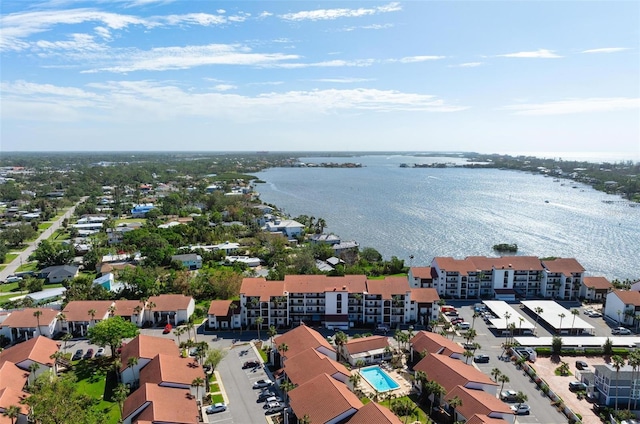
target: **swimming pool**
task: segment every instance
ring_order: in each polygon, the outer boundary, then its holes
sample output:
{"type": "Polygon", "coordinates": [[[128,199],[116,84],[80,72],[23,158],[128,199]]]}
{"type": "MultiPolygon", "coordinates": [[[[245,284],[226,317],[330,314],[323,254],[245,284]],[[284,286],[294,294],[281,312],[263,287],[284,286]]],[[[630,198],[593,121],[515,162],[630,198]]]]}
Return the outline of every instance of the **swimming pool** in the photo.
{"type": "Polygon", "coordinates": [[[395,381],[385,372],[378,366],[369,366],[371,367],[361,368],[360,373],[365,380],[379,392],[384,392],[397,389],[401,386],[395,381]]]}

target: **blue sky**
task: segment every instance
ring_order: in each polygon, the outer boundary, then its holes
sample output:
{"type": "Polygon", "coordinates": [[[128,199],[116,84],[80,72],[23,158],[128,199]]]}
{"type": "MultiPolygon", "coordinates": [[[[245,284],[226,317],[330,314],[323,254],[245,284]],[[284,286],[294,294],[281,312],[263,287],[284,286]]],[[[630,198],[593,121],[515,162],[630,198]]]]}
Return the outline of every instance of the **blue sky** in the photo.
{"type": "Polygon", "coordinates": [[[475,151],[488,153],[563,152],[588,155],[603,152],[640,161],[640,1],[410,1],[406,2],[342,1],[232,1],[109,0],[89,2],[53,0],[47,2],[3,0],[1,7],[1,151],[144,150],[281,151],[285,150],[380,151],[475,151]]]}

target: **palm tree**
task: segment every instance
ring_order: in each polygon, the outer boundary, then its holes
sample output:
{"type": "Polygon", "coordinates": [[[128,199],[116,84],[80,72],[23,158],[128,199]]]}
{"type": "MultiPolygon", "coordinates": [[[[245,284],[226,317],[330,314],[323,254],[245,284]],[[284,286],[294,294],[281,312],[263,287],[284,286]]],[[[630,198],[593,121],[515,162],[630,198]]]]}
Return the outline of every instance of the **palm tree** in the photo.
{"type": "Polygon", "coordinates": [[[40,316],[42,315],[42,311],[41,310],[37,310],[33,312],[33,316],[36,318],[37,322],[37,334],[40,335],[41,335],[40,324],[40,316]]]}
{"type": "Polygon", "coordinates": [[[114,370],[117,377],[117,382],[121,382],[121,372],[122,362],[120,358],[118,357],[116,357],[113,361],[112,365],[114,370]]]}
{"type": "Polygon", "coordinates": [[[472,324],[471,329],[474,329],[475,323],[476,318],[480,317],[480,315],[479,313],[474,311],[472,318],[472,324]]]}
{"type": "Polygon", "coordinates": [[[344,332],[340,331],[339,331],[335,333],[334,341],[337,347],[338,347],[337,352],[338,350],[338,360],[339,362],[342,356],[342,350],[344,346],[347,342],[348,341],[348,337],[344,332]]]}
{"type": "Polygon", "coordinates": [[[148,302],[146,305],[149,310],[149,314],[151,318],[152,326],[155,325],[155,317],[153,313],[153,310],[156,306],[157,305],[153,302],[148,302]]]}
{"type": "Polygon", "coordinates": [[[579,309],[575,308],[571,310],[571,313],[573,316],[571,328],[571,332],[573,332],[575,320],[576,318],[580,313],[579,309]]]}
{"type": "Polygon", "coordinates": [[[122,419],[124,402],[129,394],[129,388],[124,384],[120,383],[114,388],[113,392],[112,399],[117,402],[120,410],[121,417],[122,419]]]}
{"type": "Polygon", "coordinates": [[[612,358],[612,365],[616,370],[616,393],[615,410],[618,410],[618,400],[619,380],[619,373],[620,369],[624,366],[625,362],[623,358],[619,355],[614,355],[612,358]]]}
{"type": "Polygon", "coordinates": [[[528,396],[524,393],[522,391],[518,391],[516,395],[516,399],[518,403],[518,406],[521,406],[520,405],[528,400],[528,396]]]}
{"type": "Polygon", "coordinates": [[[268,337],[270,338],[270,346],[273,347],[273,339],[277,334],[277,330],[275,326],[273,325],[271,325],[267,330],[268,337]]]}
{"type": "Polygon", "coordinates": [[[285,354],[288,350],[289,349],[287,344],[285,343],[280,343],[282,344],[278,345],[277,349],[280,354],[280,365],[284,364],[283,363],[283,359],[285,355],[285,354]]]}
{"type": "Polygon", "coordinates": [[[500,370],[497,368],[493,368],[491,371],[490,375],[493,377],[496,382],[498,381],[498,377],[502,374],[500,370]]]}
{"type": "Polygon", "coordinates": [[[505,383],[508,383],[510,380],[508,376],[504,374],[502,374],[498,376],[498,382],[502,383],[500,391],[502,392],[504,388],[505,383]]]}
{"type": "Polygon", "coordinates": [[[311,424],[311,420],[308,414],[305,414],[303,417],[298,419],[298,424],[311,424]]]}
{"type": "Polygon", "coordinates": [[[258,335],[258,340],[260,340],[260,330],[262,325],[264,321],[264,319],[262,316],[258,316],[255,321],[256,326],[258,335]]]}
{"type": "Polygon", "coordinates": [[[280,385],[280,389],[284,392],[285,396],[285,400],[289,399],[288,398],[288,392],[292,390],[297,386],[287,380],[284,380],[280,385]]]}
{"type": "Polygon", "coordinates": [[[349,381],[352,385],[354,393],[355,392],[357,391],[361,380],[361,377],[359,373],[354,373],[349,377],[349,381]]]}
{"type": "Polygon", "coordinates": [[[178,345],[180,345],[180,337],[184,332],[185,331],[183,327],[175,327],[173,331],[174,335],[177,337],[178,341],[178,345]]]}
{"type": "Polygon", "coordinates": [[[5,409],[3,413],[3,415],[8,417],[11,421],[11,424],[15,424],[16,420],[19,416],[21,411],[19,406],[15,405],[12,405],[5,409]]]}
{"type": "Polygon", "coordinates": [[[116,309],[117,308],[113,305],[108,308],[108,310],[109,316],[112,317],[114,316],[116,309]]]}
{"type": "Polygon", "coordinates": [[[204,384],[204,380],[202,377],[198,377],[194,379],[191,384],[192,386],[196,387],[196,401],[199,402],[201,401],[200,394],[199,396],[200,386],[201,388],[204,384]]]}
{"type": "Polygon", "coordinates": [[[455,409],[460,406],[462,406],[462,401],[456,394],[456,396],[449,400],[448,404],[451,409],[451,415],[455,421],[455,409]]]}
{"type": "Polygon", "coordinates": [[[537,307],[533,309],[536,314],[536,319],[534,329],[534,335],[538,324],[538,320],[540,316],[544,311],[542,307],[537,307]]]}
{"type": "Polygon", "coordinates": [[[193,322],[187,322],[186,327],[188,331],[189,337],[190,339],[191,337],[191,333],[193,330],[194,336],[194,341],[197,342],[197,339],[195,326],[193,322]]]}
{"type": "Polygon", "coordinates": [[[561,313],[557,315],[560,317],[560,322],[558,330],[560,333],[562,330],[562,320],[567,316],[563,313],[561,313]]]}
{"type": "MultiPolygon", "coordinates": [[[[628,364],[632,367],[631,392],[634,393],[634,387],[636,384],[637,372],[640,366],[640,352],[636,350],[632,350],[627,359],[628,364]]],[[[630,396],[627,410],[631,410],[630,406],[631,402],[631,396],[630,396]]],[[[634,410],[635,408],[635,403],[637,403],[637,396],[634,402],[634,410]]]]}
{"type": "Polygon", "coordinates": [[[32,362],[29,366],[30,375],[33,375],[34,377],[32,384],[35,382],[35,375],[37,371],[40,367],[39,363],[35,362],[32,362]]]}
{"type": "Polygon", "coordinates": [[[414,377],[415,381],[419,383],[421,392],[421,395],[424,395],[426,392],[426,385],[428,381],[428,377],[426,373],[423,371],[416,371],[414,377]]]}
{"type": "Polygon", "coordinates": [[[68,341],[70,341],[73,337],[70,333],[66,333],[62,336],[61,340],[63,341],[63,350],[65,350],[66,352],[68,341]]]}
{"type": "Polygon", "coordinates": [[[465,358],[465,364],[468,364],[469,359],[474,356],[474,354],[471,350],[465,349],[463,353],[463,355],[465,358]]]}
{"type": "Polygon", "coordinates": [[[57,351],[50,355],[50,359],[53,359],[54,361],[54,371],[57,376],[58,373],[58,368],[60,361],[60,359],[64,358],[64,353],[60,351],[57,351]]]}
{"type": "Polygon", "coordinates": [[[426,396],[434,395],[433,401],[430,406],[430,409],[434,404],[439,404],[440,399],[446,392],[443,386],[434,380],[430,380],[426,385],[426,396]]]}
{"type": "Polygon", "coordinates": [[[135,375],[135,368],[138,363],[138,357],[133,356],[128,358],[127,365],[131,368],[133,376],[134,376],[134,381],[137,381],[138,379],[135,375]]]}

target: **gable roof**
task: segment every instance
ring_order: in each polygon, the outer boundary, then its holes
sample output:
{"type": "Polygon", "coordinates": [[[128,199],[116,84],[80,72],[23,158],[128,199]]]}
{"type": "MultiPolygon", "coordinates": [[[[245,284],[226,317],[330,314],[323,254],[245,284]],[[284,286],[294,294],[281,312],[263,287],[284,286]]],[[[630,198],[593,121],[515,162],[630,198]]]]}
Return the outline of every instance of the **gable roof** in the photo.
{"type": "Polygon", "coordinates": [[[143,308],[144,306],[142,302],[138,300],[116,300],[114,305],[115,307],[114,316],[130,316],[135,315],[135,308],[139,306],[139,307],[143,308]]]}
{"type": "Polygon", "coordinates": [[[0,409],[6,409],[13,405],[18,406],[21,414],[26,415],[29,413],[29,406],[22,402],[31,395],[18,389],[11,387],[0,388],[0,409]]]}
{"type": "MultiPolygon", "coordinates": [[[[15,365],[15,363],[9,361],[5,361],[0,364],[0,388],[10,387],[16,390],[21,391],[27,383],[29,375],[29,372],[21,369],[15,365]]],[[[4,406],[0,402],[0,407],[4,406]]]]}
{"type": "Polygon", "coordinates": [[[431,303],[436,302],[440,300],[440,298],[435,288],[411,288],[411,300],[420,303],[431,303]]]}
{"type": "Polygon", "coordinates": [[[435,257],[433,261],[436,263],[439,269],[448,272],[456,272],[463,276],[468,275],[469,272],[475,272],[477,269],[477,267],[471,260],[467,259],[458,260],[451,257],[435,257]]]}
{"type": "Polygon", "coordinates": [[[69,275],[74,275],[78,273],[80,267],[69,265],[58,265],[54,266],[50,266],[43,269],[38,273],[41,275],[45,275],[49,278],[60,275],[62,276],[69,275]]]}
{"type": "Polygon", "coordinates": [[[95,319],[101,319],[107,315],[110,307],[113,305],[113,301],[107,300],[76,300],[68,303],[63,311],[66,321],[77,322],[88,322],[92,319],[88,311],[95,310],[95,319]]]}
{"type": "Polygon", "coordinates": [[[195,400],[191,395],[189,390],[185,389],[171,388],[159,386],[155,384],[146,383],[140,387],[125,400],[123,411],[123,417],[127,418],[137,411],[141,407],[148,403],[140,413],[135,418],[138,423],[143,421],[183,424],[197,424],[199,421],[199,412],[195,400]]]}
{"type": "Polygon", "coordinates": [[[600,276],[591,276],[589,277],[583,277],[583,284],[588,288],[593,288],[597,290],[611,289],[613,287],[611,283],[607,278],[600,276]]]}
{"type": "Polygon", "coordinates": [[[128,366],[127,362],[130,357],[143,358],[150,360],[160,353],[166,354],[172,356],[179,356],[179,349],[174,340],[160,337],[156,337],[140,334],[133,339],[122,348],[121,354],[122,370],[126,369],[128,366]]]}
{"type": "Polygon", "coordinates": [[[230,309],[230,305],[234,302],[235,307],[233,310],[234,313],[240,313],[240,308],[238,303],[231,300],[212,300],[208,311],[208,315],[213,315],[217,317],[225,317],[229,316],[233,313],[230,309]]]}
{"type": "Polygon", "coordinates": [[[468,418],[465,424],[504,424],[507,422],[501,418],[496,418],[490,417],[484,414],[475,414],[468,418]]]}
{"type": "Polygon", "coordinates": [[[39,319],[40,325],[47,325],[53,321],[58,314],[58,311],[46,308],[27,308],[11,312],[7,318],[0,325],[0,327],[21,328],[37,328],[39,319]],[[38,311],[41,312],[40,318],[36,318],[33,314],[38,311]]]}
{"type": "Polygon", "coordinates": [[[0,356],[0,365],[6,362],[11,362],[19,366],[23,361],[30,360],[49,367],[53,367],[53,360],[49,357],[60,349],[57,342],[43,336],[38,336],[5,349],[0,356]]]}
{"type": "Polygon", "coordinates": [[[382,406],[375,402],[369,402],[369,403],[360,408],[355,414],[348,419],[347,423],[350,424],[402,424],[402,421],[392,412],[389,409],[382,406]]]}
{"type": "Polygon", "coordinates": [[[407,277],[387,277],[383,280],[367,280],[367,290],[369,294],[381,295],[383,300],[391,300],[394,295],[404,295],[410,291],[409,283],[407,277]]]}
{"type": "Polygon", "coordinates": [[[428,354],[414,366],[414,370],[425,372],[430,380],[435,380],[444,388],[447,393],[457,386],[465,386],[470,382],[474,382],[487,385],[497,386],[498,384],[493,381],[486,375],[478,369],[459,360],[444,355],[428,354]]]}
{"type": "Polygon", "coordinates": [[[631,305],[640,306],[640,292],[636,291],[624,290],[614,290],[613,293],[626,305],[631,305]]]}
{"type": "Polygon", "coordinates": [[[427,279],[431,279],[432,277],[431,271],[432,273],[431,267],[411,267],[411,271],[412,275],[414,278],[427,279]]]}
{"type": "Polygon", "coordinates": [[[275,346],[279,346],[280,344],[284,343],[288,346],[288,350],[284,353],[284,357],[291,358],[308,349],[312,349],[316,350],[321,347],[334,352],[336,351],[321,334],[303,324],[273,339],[275,346]]]}
{"type": "Polygon", "coordinates": [[[325,275],[286,275],[284,279],[284,290],[290,293],[321,293],[335,291],[346,291],[350,293],[362,293],[366,291],[367,280],[365,275],[349,275],[332,277],[325,275]]]}
{"type": "Polygon", "coordinates": [[[244,278],[241,286],[240,293],[246,296],[259,297],[260,301],[267,302],[273,297],[283,296],[284,290],[284,281],[268,281],[262,277],[258,278],[252,277],[254,278],[244,278]]]}
{"type": "Polygon", "coordinates": [[[191,296],[187,296],[180,294],[161,294],[163,295],[149,297],[146,307],[149,309],[149,304],[153,302],[156,305],[153,308],[154,311],[169,311],[186,310],[193,299],[191,296]]]}
{"type": "Polygon", "coordinates": [[[314,349],[310,348],[288,359],[284,364],[284,370],[288,378],[293,384],[300,385],[314,378],[321,372],[333,377],[337,373],[343,374],[347,378],[351,375],[344,365],[320,353],[314,349]]]}
{"type": "Polygon", "coordinates": [[[345,344],[345,348],[348,353],[352,355],[354,354],[376,350],[384,349],[389,346],[388,338],[385,336],[370,336],[368,337],[364,337],[351,339],[345,344]]]}
{"type": "Polygon", "coordinates": [[[194,379],[205,377],[202,367],[195,361],[191,358],[184,358],[177,356],[160,353],[153,358],[147,365],[140,370],[140,384],[151,383],[157,384],[166,383],[175,383],[190,386],[194,379]]]}
{"type": "Polygon", "coordinates": [[[585,271],[585,270],[577,260],[573,258],[556,258],[558,259],[542,261],[543,266],[551,273],[558,273],[562,274],[566,276],[570,276],[574,273],[581,273],[585,271]]]}
{"type": "Polygon", "coordinates": [[[323,373],[308,381],[289,392],[290,405],[296,416],[301,417],[308,415],[312,423],[325,423],[336,418],[352,409],[356,410],[362,407],[363,405],[356,395],[349,390],[346,385],[332,378],[325,373],[323,373]]]}
{"type": "Polygon", "coordinates": [[[469,389],[462,386],[456,386],[444,397],[448,401],[457,396],[462,400],[462,404],[455,409],[465,417],[470,417],[475,414],[483,414],[488,415],[492,413],[497,413],[509,415],[513,415],[513,412],[508,405],[490,393],[480,390],[469,389]]]}
{"type": "Polygon", "coordinates": [[[426,350],[428,353],[435,354],[440,354],[450,356],[455,353],[462,355],[464,352],[464,348],[451,340],[439,334],[425,331],[419,331],[411,340],[411,345],[414,351],[420,353],[426,350]]]}

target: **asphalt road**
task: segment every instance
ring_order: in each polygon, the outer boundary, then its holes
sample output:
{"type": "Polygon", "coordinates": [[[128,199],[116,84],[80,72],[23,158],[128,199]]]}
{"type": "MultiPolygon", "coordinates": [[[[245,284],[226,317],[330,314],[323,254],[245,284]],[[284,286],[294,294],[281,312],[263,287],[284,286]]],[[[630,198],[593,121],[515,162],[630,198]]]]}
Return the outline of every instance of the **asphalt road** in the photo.
{"type": "Polygon", "coordinates": [[[51,226],[40,235],[35,241],[27,243],[27,247],[22,251],[18,255],[11,263],[7,264],[3,270],[0,270],[0,281],[4,281],[11,275],[15,274],[16,270],[24,263],[29,262],[29,257],[37,247],[39,242],[48,238],[58,229],[62,226],[62,222],[66,218],[70,219],[73,215],[77,206],[85,201],[88,197],[83,197],[63,215],[57,220],[53,222],[51,226]]]}

